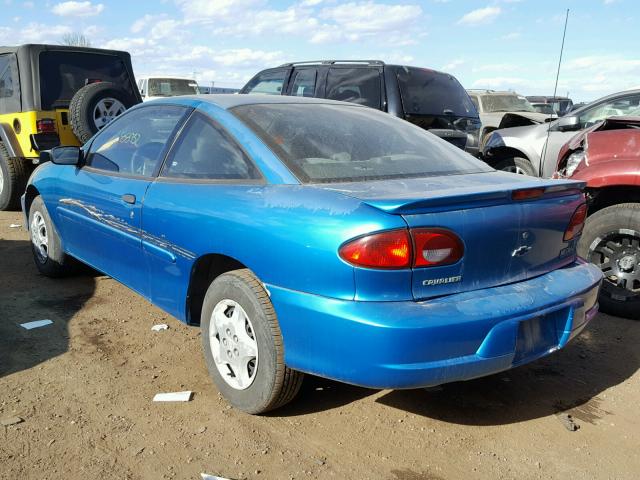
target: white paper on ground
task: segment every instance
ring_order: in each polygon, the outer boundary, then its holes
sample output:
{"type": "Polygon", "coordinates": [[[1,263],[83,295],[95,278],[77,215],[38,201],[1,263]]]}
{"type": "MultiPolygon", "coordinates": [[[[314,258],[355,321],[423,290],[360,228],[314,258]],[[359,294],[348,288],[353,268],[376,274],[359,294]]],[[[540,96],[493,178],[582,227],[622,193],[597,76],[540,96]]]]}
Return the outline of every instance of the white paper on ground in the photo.
{"type": "Polygon", "coordinates": [[[193,393],[192,391],[183,391],[181,392],[159,393],[154,396],[153,401],[156,402],[183,402],[190,401],[193,393]]]}
{"type": "Polygon", "coordinates": [[[10,223],[9,228],[19,228],[23,225],[17,224],[11,224],[10,223]]]}
{"type": "Polygon", "coordinates": [[[166,324],[158,324],[151,327],[152,332],[153,331],[157,331],[156,332],[163,330],[166,330],[170,327],[166,324]]]}
{"type": "Polygon", "coordinates": [[[201,476],[202,480],[231,480],[224,477],[216,476],[204,473],[201,473],[201,476]]]}
{"type": "Polygon", "coordinates": [[[48,325],[53,323],[52,321],[48,319],[43,319],[45,320],[39,320],[20,324],[20,326],[28,330],[48,325]]]}

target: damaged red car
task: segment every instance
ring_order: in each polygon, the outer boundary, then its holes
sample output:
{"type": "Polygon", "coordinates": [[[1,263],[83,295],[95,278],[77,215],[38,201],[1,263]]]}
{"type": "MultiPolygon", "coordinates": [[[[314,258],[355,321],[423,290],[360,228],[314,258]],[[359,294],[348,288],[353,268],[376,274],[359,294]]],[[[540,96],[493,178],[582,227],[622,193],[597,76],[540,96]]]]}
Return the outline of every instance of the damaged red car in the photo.
{"type": "Polygon", "coordinates": [[[640,109],[635,116],[611,117],[579,133],[563,146],[559,153],[556,177],[587,181],[588,216],[578,248],[578,254],[600,267],[605,277],[600,296],[601,309],[608,313],[629,318],[640,319],[640,109]]]}

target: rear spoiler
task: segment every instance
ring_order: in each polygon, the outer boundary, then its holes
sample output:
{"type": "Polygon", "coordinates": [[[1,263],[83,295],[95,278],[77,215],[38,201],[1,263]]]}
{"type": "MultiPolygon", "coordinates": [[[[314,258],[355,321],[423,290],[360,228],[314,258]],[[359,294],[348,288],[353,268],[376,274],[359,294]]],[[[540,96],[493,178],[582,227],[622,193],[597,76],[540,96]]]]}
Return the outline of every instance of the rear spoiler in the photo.
{"type": "Polygon", "coordinates": [[[477,208],[508,203],[514,203],[574,195],[582,195],[587,182],[559,180],[544,181],[528,182],[517,188],[504,188],[494,185],[488,185],[479,189],[476,185],[472,188],[461,188],[453,192],[444,194],[436,192],[432,194],[426,193],[422,198],[404,199],[362,199],[365,203],[391,214],[411,214],[477,208]],[[534,192],[539,191],[532,195],[525,195],[520,198],[514,193],[534,192]]]}

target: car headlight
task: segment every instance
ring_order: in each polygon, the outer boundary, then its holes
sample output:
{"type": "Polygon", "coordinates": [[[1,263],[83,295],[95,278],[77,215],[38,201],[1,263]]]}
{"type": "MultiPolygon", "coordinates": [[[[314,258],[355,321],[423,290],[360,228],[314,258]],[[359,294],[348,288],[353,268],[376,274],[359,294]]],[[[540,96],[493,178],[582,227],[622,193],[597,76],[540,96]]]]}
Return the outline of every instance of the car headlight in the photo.
{"type": "Polygon", "coordinates": [[[584,161],[586,157],[586,154],[584,150],[577,150],[572,153],[567,159],[565,170],[565,177],[571,177],[580,163],[584,161]]]}

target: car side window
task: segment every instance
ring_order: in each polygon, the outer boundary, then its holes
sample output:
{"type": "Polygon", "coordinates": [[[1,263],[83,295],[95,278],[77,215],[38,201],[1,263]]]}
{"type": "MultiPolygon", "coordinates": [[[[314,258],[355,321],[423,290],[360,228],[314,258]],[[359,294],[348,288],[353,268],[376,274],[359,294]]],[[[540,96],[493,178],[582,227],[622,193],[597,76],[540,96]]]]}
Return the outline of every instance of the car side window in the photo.
{"type": "Polygon", "coordinates": [[[208,180],[252,180],[260,178],[260,173],[240,148],[222,128],[215,124],[207,117],[200,113],[195,113],[189,120],[172,150],[163,168],[162,177],[208,180]]]}
{"type": "Polygon", "coordinates": [[[379,69],[369,68],[331,68],[328,74],[326,92],[326,98],[336,100],[351,102],[379,109],[381,108],[381,77],[379,69]]]}
{"type": "Polygon", "coordinates": [[[585,110],[580,116],[580,122],[581,128],[586,128],[612,116],[620,116],[629,114],[640,107],[640,95],[637,94],[624,97],[619,97],[615,99],[601,103],[585,110]]]}
{"type": "Polygon", "coordinates": [[[17,82],[17,67],[15,59],[15,55],[11,54],[0,55],[0,113],[8,113],[20,110],[20,93],[17,82]]]}
{"type": "Polygon", "coordinates": [[[253,78],[247,86],[245,93],[258,94],[262,94],[281,95],[283,90],[284,84],[287,76],[288,70],[277,70],[275,71],[270,71],[262,73],[253,78]]]}
{"type": "Polygon", "coordinates": [[[301,69],[295,71],[290,96],[314,97],[315,92],[317,73],[317,69],[301,69]]]}
{"type": "Polygon", "coordinates": [[[160,106],[141,107],[118,118],[104,128],[98,135],[90,147],[87,160],[87,166],[97,169],[122,174],[144,176],[148,177],[154,175],[162,160],[167,144],[181,120],[189,110],[185,107],[164,105],[160,106]]]}

